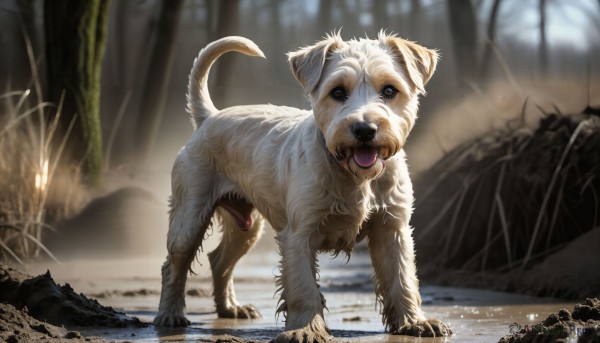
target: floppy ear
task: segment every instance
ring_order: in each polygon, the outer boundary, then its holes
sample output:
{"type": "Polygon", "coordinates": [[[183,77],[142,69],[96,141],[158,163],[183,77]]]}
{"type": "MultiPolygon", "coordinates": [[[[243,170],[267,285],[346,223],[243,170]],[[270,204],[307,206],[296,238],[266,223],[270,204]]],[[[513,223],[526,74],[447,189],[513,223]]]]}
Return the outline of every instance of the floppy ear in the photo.
{"type": "Polygon", "coordinates": [[[288,59],[292,72],[305,91],[307,95],[312,93],[318,84],[328,55],[333,51],[347,45],[341,38],[339,33],[326,36],[324,40],[318,42],[314,45],[302,48],[295,52],[288,53],[288,59]]]}
{"type": "Polygon", "coordinates": [[[402,67],[406,72],[412,85],[421,93],[425,93],[424,87],[433,74],[436,68],[438,59],[438,55],[436,51],[424,47],[416,43],[393,36],[380,35],[379,40],[389,47],[397,56],[402,67]]]}

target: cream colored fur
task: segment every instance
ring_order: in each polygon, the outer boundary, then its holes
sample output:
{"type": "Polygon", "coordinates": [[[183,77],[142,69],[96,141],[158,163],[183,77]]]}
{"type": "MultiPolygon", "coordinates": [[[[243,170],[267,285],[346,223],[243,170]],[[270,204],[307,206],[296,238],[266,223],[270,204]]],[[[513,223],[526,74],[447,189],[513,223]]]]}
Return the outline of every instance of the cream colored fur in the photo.
{"type": "Polygon", "coordinates": [[[402,148],[415,122],[419,97],[436,67],[437,53],[411,42],[381,33],[376,40],[362,39],[343,42],[338,32],[313,45],[289,54],[291,69],[311,101],[313,111],[270,105],[240,106],[217,110],[211,102],[207,87],[208,72],[214,60],[227,51],[236,51],[255,56],[264,56],[254,43],[242,37],[228,37],[209,44],[196,58],[190,77],[188,106],[197,129],[177,157],[172,171],[172,190],[167,262],[163,265],[163,283],[159,311],[154,323],[160,326],[190,325],[184,315],[184,292],[187,273],[209,225],[217,219],[223,230],[223,239],[217,249],[209,254],[213,277],[215,303],[219,317],[240,318],[256,318],[260,315],[252,305],[241,306],[235,298],[232,274],[235,264],[253,245],[261,234],[263,217],[276,229],[281,261],[277,283],[281,292],[279,311],[285,315],[285,330],[274,342],[323,342],[331,339],[323,314],[325,303],[316,280],[318,251],[349,252],[358,240],[367,237],[375,274],[376,291],[386,329],[393,334],[430,335],[448,335],[452,331],[437,319],[426,319],[422,311],[415,266],[412,233],[409,223],[413,201],[412,188],[402,148]],[[366,122],[375,130],[360,131],[356,128],[366,122]],[[335,88],[342,88],[346,97],[333,96],[335,88]],[[243,212],[252,205],[251,219],[243,212]],[[366,158],[359,156],[364,149],[366,158]]]}

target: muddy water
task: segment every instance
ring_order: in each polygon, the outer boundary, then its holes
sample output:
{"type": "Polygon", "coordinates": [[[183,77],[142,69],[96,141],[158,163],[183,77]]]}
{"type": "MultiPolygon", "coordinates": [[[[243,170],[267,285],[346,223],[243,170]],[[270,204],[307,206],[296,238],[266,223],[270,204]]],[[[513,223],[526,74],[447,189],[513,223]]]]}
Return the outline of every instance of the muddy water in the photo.
{"type": "MultiPolygon", "coordinates": [[[[320,256],[322,290],[327,300],[326,320],[334,335],[346,341],[365,342],[497,342],[500,337],[507,335],[511,324],[528,325],[541,321],[549,314],[563,307],[572,309],[575,304],[504,293],[422,285],[421,290],[426,315],[439,318],[450,324],[455,334],[451,339],[417,339],[401,336],[391,336],[386,334],[376,307],[371,280],[371,270],[367,255],[354,254],[347,264],[342,256],[332,260],[326,255],[320,256]]],[[[195,290],[196,296],[187,296],[188,317],[192,322],[192,326],[185,329],[158,329],[153,327],[134,329],[77,328],[82,334],[98,336],[106,338],[149,342],[168,341],[191,341],[226,334],[251,339],[268,341],[281,332],[284,326],[281,318],[276,318],[275,311],[277,300],[273,277],[279,271],[275,268],[278,258],[274,253],[250,253],[236,269],[236,292],[241,303],[253,303],[262,313],[263,319],[249,321],[217,319],[210,294],[211,286],[206,260],[202,258],[195,266],[196,275],[189,279],[187,288],[195,290]]],[[[42,264],[31,266],[29,273],[38,273],[49,269],[58,283],[69,282],[76,291],[96,295],[102,304],[115,307],[150,323],[156,313],[160,289],[160,266],[163,260],[156,258],[138,259],[101,259],[89,260],[81,259],[65,261],[61,264],[42,264]]]]}

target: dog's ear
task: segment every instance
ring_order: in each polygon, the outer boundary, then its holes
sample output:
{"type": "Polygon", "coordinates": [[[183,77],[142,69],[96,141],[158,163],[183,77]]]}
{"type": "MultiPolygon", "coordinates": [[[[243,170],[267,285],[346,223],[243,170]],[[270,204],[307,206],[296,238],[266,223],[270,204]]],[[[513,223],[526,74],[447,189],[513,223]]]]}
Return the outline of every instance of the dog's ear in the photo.
{"type": "Polygon", "coordinates": [[[321,77],[322,73],[327,57],[334,51],[341,48],[347,44],[340,37],[339,32],[326,36],[324,40],[318,42],[314,45],[302,48],[297,51],[288,53],[288,59],[292,72],[305,91],[307,95],[311,94],[317,86],[321,77]]]}
{"type": "Polygon", "coordinates": [[[424,87],[432,76],[436,68],[438,59],[438,55],[436,51],[424,47],[416,43],[393,36],[380,34],[379,40],[390,48],[396,54],[400,64],[407,74],[412,85],[424,95],[425,91],[424,87]]]}

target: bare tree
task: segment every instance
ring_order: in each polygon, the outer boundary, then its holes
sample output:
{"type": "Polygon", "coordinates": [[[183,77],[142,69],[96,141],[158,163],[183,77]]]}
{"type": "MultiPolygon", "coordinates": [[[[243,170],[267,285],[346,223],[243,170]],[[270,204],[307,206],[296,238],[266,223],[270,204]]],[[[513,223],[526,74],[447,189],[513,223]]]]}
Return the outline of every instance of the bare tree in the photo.
{"type": "Polygon", "coordinates": [[[371,3],[372,8],[371,10],[374,16],[375,21],[380,27],[385,28],[389,26],[389,15],[387,7],[389,2],[385,1],[373,1],[372,5],[371,3]]]}
{"type": "Polygon", "coordinates": [[[138,117],[138,129],[136,142],[137,146],[137,150],[142,161],[147,159],[155,142],[164,111],[170,78],[174,47],[177,35],[179,23],[179,19],[183,5],[184,0],[161,0],[160,13],[156,29],[155,39],[152,50],[145,83],[140,110],[138,117]]]}
{"type": "Polygon", "coordinates": [[[448,11],[456,68],[459,74],[459,78],[466,82],[474,81],[478,72],[477,43],[477,25],[476,16],[473,4],[471,0],[448,0],[448,11]]]}
{"type": "MultiPolygon", "coordinates": [[[[237,32],[239,12],[239,0],[219,0],[217,10],[216,35],[215,39],[238,34],[237,32]]],[[[226,54],[221,57],[215,66],[216,71],[214,72],[217,85],[226,85],[232,80],[234,68],[230,67],[236,63],[232,62],[234,55],[230,54],[226,54]]],[[[212,96],[215,103],[223,104],[226,97],[225,91],[226,87],[218,87],[218,90],[213,91],[212,96]]]]}
{"type": "Polygon", "coordinates": [[[100,114],[100,87],[101,69],[104,53],[107,17],[110,0],[45,0],[44,5],[44,19],[46,39],[46,51],[48,98],[56,104],[62,104],[60,116],[63,134],[67,132],[67,128],[74,122],[74,128],[68,139],[68,156],[72,162],[83,162],[84,171],[90,184],[96,184],[101,180],[102,168],[102,144],[100,114]]]}
{"type": "Polygon", "coordinates": [[[487,32],[487,41],[482,59],[482,63],[480,76],[480,80],[483,80],[489,76],[488,73],[489,73],[490,63],[492,57],[492,53],[496,43],[495,43],[497,23],[497,16],[499,11],[500,5],[501,0],[495,0],[491,9],[488,21],[487,32]]]}
{"type": "Polygon", "coordinates": [[[408,19],[409,25],[409,26],[406,30],[406,32],[410,33],[411,35],[419,30],[422,18],[422,11],[423,13],[422,6],[419,0],[411,0],[411,12],[408,19]]]}
{"type": "Polygon", "coordinates": [[[317,25],[315,26],[317,31],[315,37],[319,37],[330,30],[330,26],[332,19],[332,1],[328,0],[320,0],[319,5],[319,9],[317,19],[317,25]]]}
{"type": "Polygon", "coordinates": [[[539,0],[539,15],[540,23],[539,21],[540,39],[539,55],[540,57],[540,66],[542,74],[545,75],[547,71],[547,57],[548,51],[546,33],[546,0],[539,0]]]}

